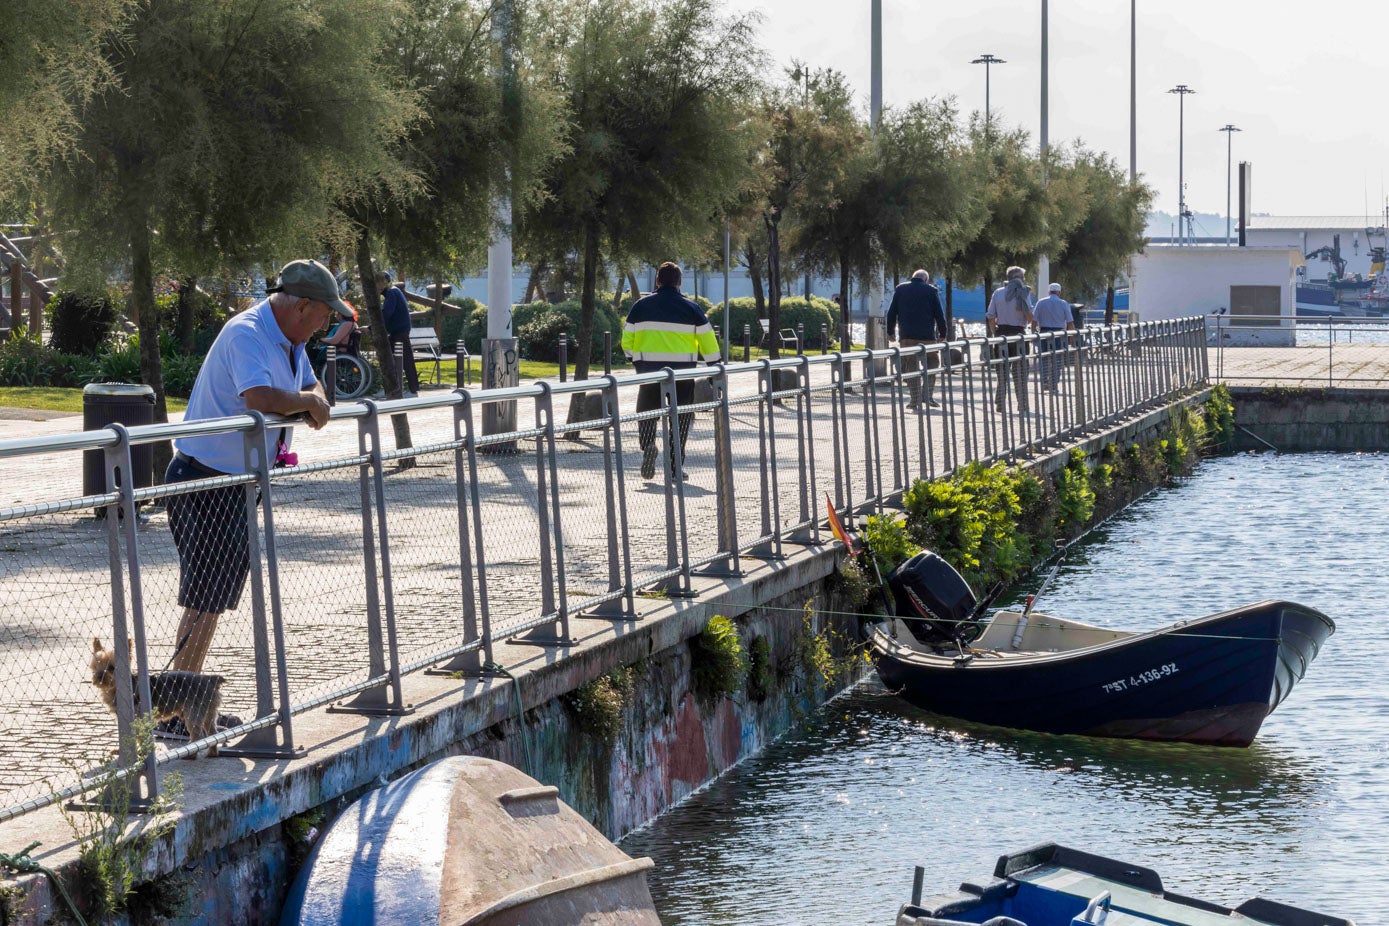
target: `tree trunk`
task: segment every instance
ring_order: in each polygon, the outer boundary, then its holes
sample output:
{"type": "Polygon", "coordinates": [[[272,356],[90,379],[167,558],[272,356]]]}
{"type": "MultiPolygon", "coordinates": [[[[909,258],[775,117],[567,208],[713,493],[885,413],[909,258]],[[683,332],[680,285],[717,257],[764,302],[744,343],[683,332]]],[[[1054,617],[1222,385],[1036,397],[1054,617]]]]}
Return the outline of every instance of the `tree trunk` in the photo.
{"type": "MultiPolygon", "coordinates": [[[[844,333],[848,328],[852,318],[852,311],[846,295],[848,291],[850,275],[849,265],[847,261],[842,261],[840,267],[840,289],[842,309],[841,308],[840,329],[836,336],[841,340],[845,340],[844,333]]],[[[851,349],[851,343],[840,345],[840,351],[847,351],[851,349]]]]}
{"type": "MultiPolygon", "coordinates": [[[[154,419],[156,423],[168,422],[168,418],[159,341],[159,321],[154,302],[151,254],[151,235],[143,213],[136,222],[131,234],[131,292],[129,304],[130,312],[138,316],[141,379],[154,390],[155,400],[154,419]]],[[[172,444],[168,441],[160,441],[152,445],[153,467],[156,479],[161,482],[172,456],[172,444]]]]}
{"type": "Polygon", "coordinates": [[[994,290],[993,281],[991,274],[987,273],[984,276],[984,298],[986,310],[994,290]]]}
{"type": "MultiPolygon", "coordinates": [[[[363,299],[380,370],[385,381],[383,387],[388,398],[396,399],[401,398],[403,389],[382,312],[381,298],[376,286],[368,234],[364,228],[359,234],[356,250],[357,267],[363,290],[363,299]]],[[[404,415],[392,415],[391,420],[397,449],[413,446],[408,418],[404,415]]],[[[407,469],[414,465],[412,460],[401,459],[401,469],[407,469]]]]}
{"type": "Polygon", "coordinates": [[[761,257],[750,245],[744,248],[744,257],[748,266],[756,312],[758,319],[766,317],[766,298],[763,285],[763,262],[761,257]]]}
{"type": "Polygon", "coordinates": [[[1106,291],[1105,318],[1105,325],[1109,326],[1114,323],[1115,303],[1115,292],[1114,281],[1111,279],[1106,291]]]}
{"type": "MultiPolygon", "coordinates": [[[[596,303],[596,281],[599,259],[599,230],[596,223],[589,223],[585,229],[583,259],[580,321],[577,336],[574,376],[575,381],[588,379],[592,349],[596,303]]],[[[567,421],[584,421],[584,405],[585,393],[574,393],[571,398],[567,421]]]]}
{"type": "Polygon", "coordinates": [[[628,281],[634,300],[641,298],[641,291],[634,272],[629,270],[627,275],[628,281]]]}
{"type": "Polygon", "coordinates": [[[186,354],[193,354],[196,326],[195,309],[196,277],[188,277],[181,282],[177,303],[177,329],[180,348],[186,354]]]}
{"type": "Polygon", "coordinates": [[[542,296],[541,281],[545,272],[546,266],[544,260],[531,265],[523,302],[527,304],[542,296]]]}
{"type": "Polygon", "coordinates": [[[952,340],[955,338],[955,331],[953,315],[953,277],[947,273],[946,279],[945,308],[948,338],[952,340]]]}
{"type": "Polygon", "coordinates": [[[769,298],[767,310],[768,328],[764,339],[771,359],[779,359],[779,352],[781,285],[779,233],[780,210],[773,209],[771,213],[763,216],[768,235],[768,244],[767,267],[769,279],[769,298]]]}

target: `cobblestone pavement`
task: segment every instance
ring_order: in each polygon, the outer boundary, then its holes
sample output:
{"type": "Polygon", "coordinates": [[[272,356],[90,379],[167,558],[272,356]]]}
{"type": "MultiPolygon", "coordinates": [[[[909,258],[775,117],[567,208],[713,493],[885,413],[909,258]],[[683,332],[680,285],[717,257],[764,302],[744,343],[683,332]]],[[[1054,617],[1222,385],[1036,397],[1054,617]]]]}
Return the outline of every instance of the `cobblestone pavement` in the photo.
{"type": "MultiPolygon", "coordinates": [[[[93,636],[111,642],[111,563],[106,524],[89,510],[32,516],[0,523],[0,695],[9,707],[0,717],[0,809],[37,796],[106,757],[115,745],[114,721],[91,686],[87,666],[93,636]]],[[[273,491],[275,535],[291,697],[298,704],[367,677],[367,581],[360,468],[354,464],[311,473],[276,474],[273,491]]],[[[393,605],[403,663],[424,659],[462,641],[463,594],[454,452],[423,453],[411,469],[389,465],[384,480],[393,605]]],[[[761,442],[770,425],[776,434],[777,479],[767,499],[776,499],[783,528],[821,511],[826,494],[836,493],[829,367],[814,368],[807,440],[800,442],[795,398],[767,412],[761,402],[740,403],[756,390],[755,375],[735,380],[730,432],[739,543],[744,547],[764,535],[761,442]],[[803,503],[800,472],[814,453],[814,473],[803,503]]],[[[946,409],[900,415],[904,430],[894,445],[891,394],[879,395],[877,439],[882,481],[890,487],[940,472],[969,452],[988,456],[1009,445],[1019,421],[1044,431],[1075,403],[1070,370],[1057,393],[1028,415],[994,415],[992,392],[962,373],[954,376],[946,409]]],[[[510,454],[478,454],[478,479],[488,595],[493,633],[542,615],[536,441],[530,438],[510,454]]],[[[557,443],[558,509],[563,535],[564,586],[571,610],[610,589],[603,434],[591,431],[557,443]]],[[[165,511],[157,504],[142,511],[137,529],[142,598],[151,668],[161,670],[172,656],[177,618],[178,565],[165,511]]],[[[625,502],[634,582],[640,587],[668,567],[667,498],[665,480],[643,481],[637,424],[622,428],[625,502]]],[[[687,445],[685,496],[689,557],[694,563],[718,553],[713,414],[697,414],[687,445]]],[[[255,714],[250,585],[237,608],[223,615],[206,670],[226,676],[224,710],[247,718],[255,714]]],[[[81,495],[81,461],[70,451],[3,460],[0,506],[36,505],[81,495]]],[[[848,438],[852,498],[861,502],[875,476],[865,445],[873,436],[872,406],[862,393],[849,396],[843,438],[848,438]]],[[[300,427],[294,440],[301,462],[317,464],[353,457],[359,449],[356,422],[343,419],[316,433],[300,427]]],[[[412,410],[408,416],[416,448],[453,439],[453,410],[412,410]]],[[[78,421],[0,422],[0,438],[66,433],[81,427],[78,421]]],[[[521,428],[535,421],[533,402],[519,402],[521,428]]],[[[1132,357],[1109,359],[1115,382],[1132,357]]],[[[634,410],[635,388],[621,394],[624,414],[634,410]]],[[[382,420],[383,443],[393,447],[389,424],[382,420]]]]}

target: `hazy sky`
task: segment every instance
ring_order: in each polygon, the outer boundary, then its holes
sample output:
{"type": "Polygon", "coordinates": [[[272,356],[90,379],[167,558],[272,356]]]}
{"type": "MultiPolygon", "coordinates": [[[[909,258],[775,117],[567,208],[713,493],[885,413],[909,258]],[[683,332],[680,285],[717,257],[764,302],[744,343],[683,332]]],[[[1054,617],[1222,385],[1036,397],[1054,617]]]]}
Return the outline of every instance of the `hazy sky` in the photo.
{"type": "MultiPolygon", "coordinates": [[[[1358,214],[1382,210],[1389,146],[1385,96],[1389,89],[1389,5],[1381,0],[1329,0],[1295,3],[1284,0],[1138,0],[1138,170],[1157,191],[1154,208],[1176,213],[1178,165],[1178,97],[1165,91],[1182,82],[1198,91],[1185,99],[1185,161],[1188,204],[1197,211],[1225,213],[1226,137],[1219,127],[1232,122],[1244,131],[1234,135],[1234,162],[1253,162],[1253,211],[1278,214],[1358,214]]],[[[964,110],[984,108],[985,68],[968,62],[986,51],[1009,61],[992,68],[993,115],[1037,133],[1040,116],[1040,0],[884,0],[884,101],[890,106],[929,96],[953,95],[964,110]]],[[[1129,3],[1124,0],[1050,0],[1050,142],[1079,139],[1114,156],[1126,170],[1129,162],[1129,3]]],[[[730,9],[762,11],[761,39],[778,66],[796,58],[844,71],[868,106],[870,0],[726,0],[730,9]]]]}

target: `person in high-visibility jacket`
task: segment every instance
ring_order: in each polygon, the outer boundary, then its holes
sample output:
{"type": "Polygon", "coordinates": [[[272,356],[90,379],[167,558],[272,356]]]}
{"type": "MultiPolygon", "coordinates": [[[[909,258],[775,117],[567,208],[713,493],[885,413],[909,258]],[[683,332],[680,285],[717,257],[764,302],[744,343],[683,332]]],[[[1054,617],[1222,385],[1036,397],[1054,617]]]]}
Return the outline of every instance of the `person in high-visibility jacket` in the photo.
{"type": "MultiPolygon", "coordinates": [[[[622,348],[638,373],[656,371],[664,368],[681,369],[695,367],[699,362],[712,363],[721,360],[718,342],[708,318],[695,302],[684,297],[679,288],[682,281],[680,266],[666,261],[656,271],[656,292],[635,301],[625,322],[621,342],[622,348]]],[[[644,479],[654,479],[656,461],[659,451],[656,441],[656,422],[654,418],[639,422],[638,435],[643,455],[641,474],[644,479]]],[[[672,479],[684,479],[683,448],[693,417],[693,413],[680,413],[678,441],[670,468],[672,479]]],[[[661,384],[653,383],[640,386],[637,401],[637,413],[662,408],[661,384]]],[[[677,381],[675,393],[677,407],[693,404],[694,381],[677,381]]]]}

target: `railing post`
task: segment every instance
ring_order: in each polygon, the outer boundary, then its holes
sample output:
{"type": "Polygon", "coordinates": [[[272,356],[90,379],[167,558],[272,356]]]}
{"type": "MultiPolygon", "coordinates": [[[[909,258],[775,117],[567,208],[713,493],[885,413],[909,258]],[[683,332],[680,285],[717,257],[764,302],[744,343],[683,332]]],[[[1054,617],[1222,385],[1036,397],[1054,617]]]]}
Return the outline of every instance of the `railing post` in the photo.
{"type": "MultiPolygon", "coordinates": [[[[138,549],[137,512],[133,497],[134,474],[128,430],[120,423],[106,426],[116,435],[116,443],[106,449],[104,455],[106,487],[119,495],[118,504],[105,508],[113,621],[110,647],[114,655],[115,690],[119,764],[124,768],[133,766],[141,750],[145,753],[142,767],[128,788],[129,811],[137,813],[148,811],[161,795],[161,777],[152,742],[136,743],[135,703],[150,705],[149,671],[143,614],[142,582],[138,549]],[[121,558],[122,534],[125,542],[126,564],[130,579],[130,622],[128,626],[121,558]],[[127,645],[133,639],[133,652],[127,645]],[[134,655],[136,666],[130,665],[134,655]]],[[[100,793],[92,803],[73,802],[73,809],[126,803],[126,796],[108,793],[100,793]]]]}
{"type": "Polygon", "coordinates": [[[232,746],[219,749],[221,755],[252,758],[283,758],[303,755],[305,750],[294,745],[282,604],[278,568],[277,536],[274,520],[274,492],[270,477],[271,461],[266,458],[266,430],[264,414],[252,410],[249,415],[257,422],[251,431],[243,433],[243,464],[246,472],[258,478],[244,487],[248,551],[252,589],[253,646],[257,695],[257,719],[278,712],[281,735],[277,741],[274,727],[254,730],[232,746]],[[264,567],[268,583],[262,580],[262,551],[256,526],[258,505],[264,537],[264,567]],[[272,693],[270,664],[273,651],[278,691],[272,693]],[[268,593],[271,623],[268,629],[265,608],[268,593]]]}
{"type": "Polygon", "coordinates": [[[800,518],[804,526],[798,534],[798,540],[818,543],[820,539],[819,520],[816,516],[815,481],[816,476],[813,401],[810,382],[810,360],[804,357],[798,368],[801,394],[798,398],[798,440],[801,451],[800,491],[801,501],[800,518]],[[808,527],[809,535],[804,534],[808,527]]]}
{"type": "MultiPolygon", "coordinates": [[[[607,422],[603,430],[604,484],[609,593],[622,592],[620,596],[583,612],[583,616],[627,621],[642,619],[635,607],[631,568],[623,457],[621,450],[620,407],[616,377],[609,372],[604,375],[604,386],[600,393],[602,413],[607,422]]],[[[610,346],[612,334],[608,332],[605,339],[610,346]]]]}
{"type": "Polygon", "coordinates": [[[716,529],[718,540],[718,552],[723,559],[723,563],[713,563],[692,572],[702,576],[737,578],[743,575],[739,559],[739,543],[738,539],[736,485],[732,464],[731,431],[731,418],[727,369],[725,363],[717,363],[711,383],[718,404],[714,411],[716,529]]]}
{"type": "Polygon", "coordinates": [[[541,606],[543,615],[555,614],[555,619],[548,627],[542,626],[508,641],[513,644],[566,647],[575,643],[569,632],[562,529],[555,443],[556,429],[553,412],[552,385],[543,379],[536,383],[539,391],[535,399],[535,425],[541,433],[536,439],[536,492],[541,560],[541,606]]]}
{"type": "Polygon", "coordinates": [[[774,412],[774,379],[770,359],[764,358],[759,363],[759,446],[761,536],[762,540],[746,552],[749,557],[772,560],[782,559],[781,537],[774,412]]]}
{"type": "Polygon", "coordinates": [[[327,403],[331,406],[336,406],[337,362],[337,349],[335,345],[326,345],[323,384],[327,403]]]}
{"type": "Polygon", "coordinates": [[[692,586],[688,539],[688,526],[684,486],[685,478],[685,440],[687,436],[681,429],[677,383],[675,371],[666,367],[666,378],[662,384],[666,447],[666,492],[668,527],[668,568],[679,568],[679,584],[666,589],[671,597],[688,598],[697,596],[692,586]],[[671,536],[670,527],[674,527],[675,535],[671,536]]]}
{"type": "MultiPolygon", "coordinates": [[[[470,464],[475,461],[471,420],[471,396],[460,388],[458,392],[460,400],[454,407],[454,439],[458,446],[454,450],[455,498],[458,528],[459,564],[464,647],[481,641],[472,570],[477,567],[480,584],[483,580],[484,567],[480,540],[476,555],[472,548],[469,520],[470,497],[476,492],[476,486],[469,472],[470,464]]],[[[475,647],[427,670],[424,674],[480,676],[484,671],[482,655],[475,647]]],[[[488,664],[492,662],[489,639],[486,643],[488,664]]]]}
{"type": "Polygon", "coordinates": [[[376,402],[366,400],[367,415],[359,420],[359,454],[367,458],[360,468],[359,476],[366,585],[368,652],[368,678],[388,677],[386,683],[363,691],[350,701],[336,703],[327,708],[328,712],[359,713],[374,716],[390,716],[412,713],[413,705],[405,704],[400,688],[400,678],[389,570],[388,540],[385,532],[383,464],[380,446],[379,414],[376,402]],[[377,559],[377,536],[380,540],[380,577],[378,586],[377,559]],[[383,612],[387,629],[387,640],[382,639],[383,612]]]}

